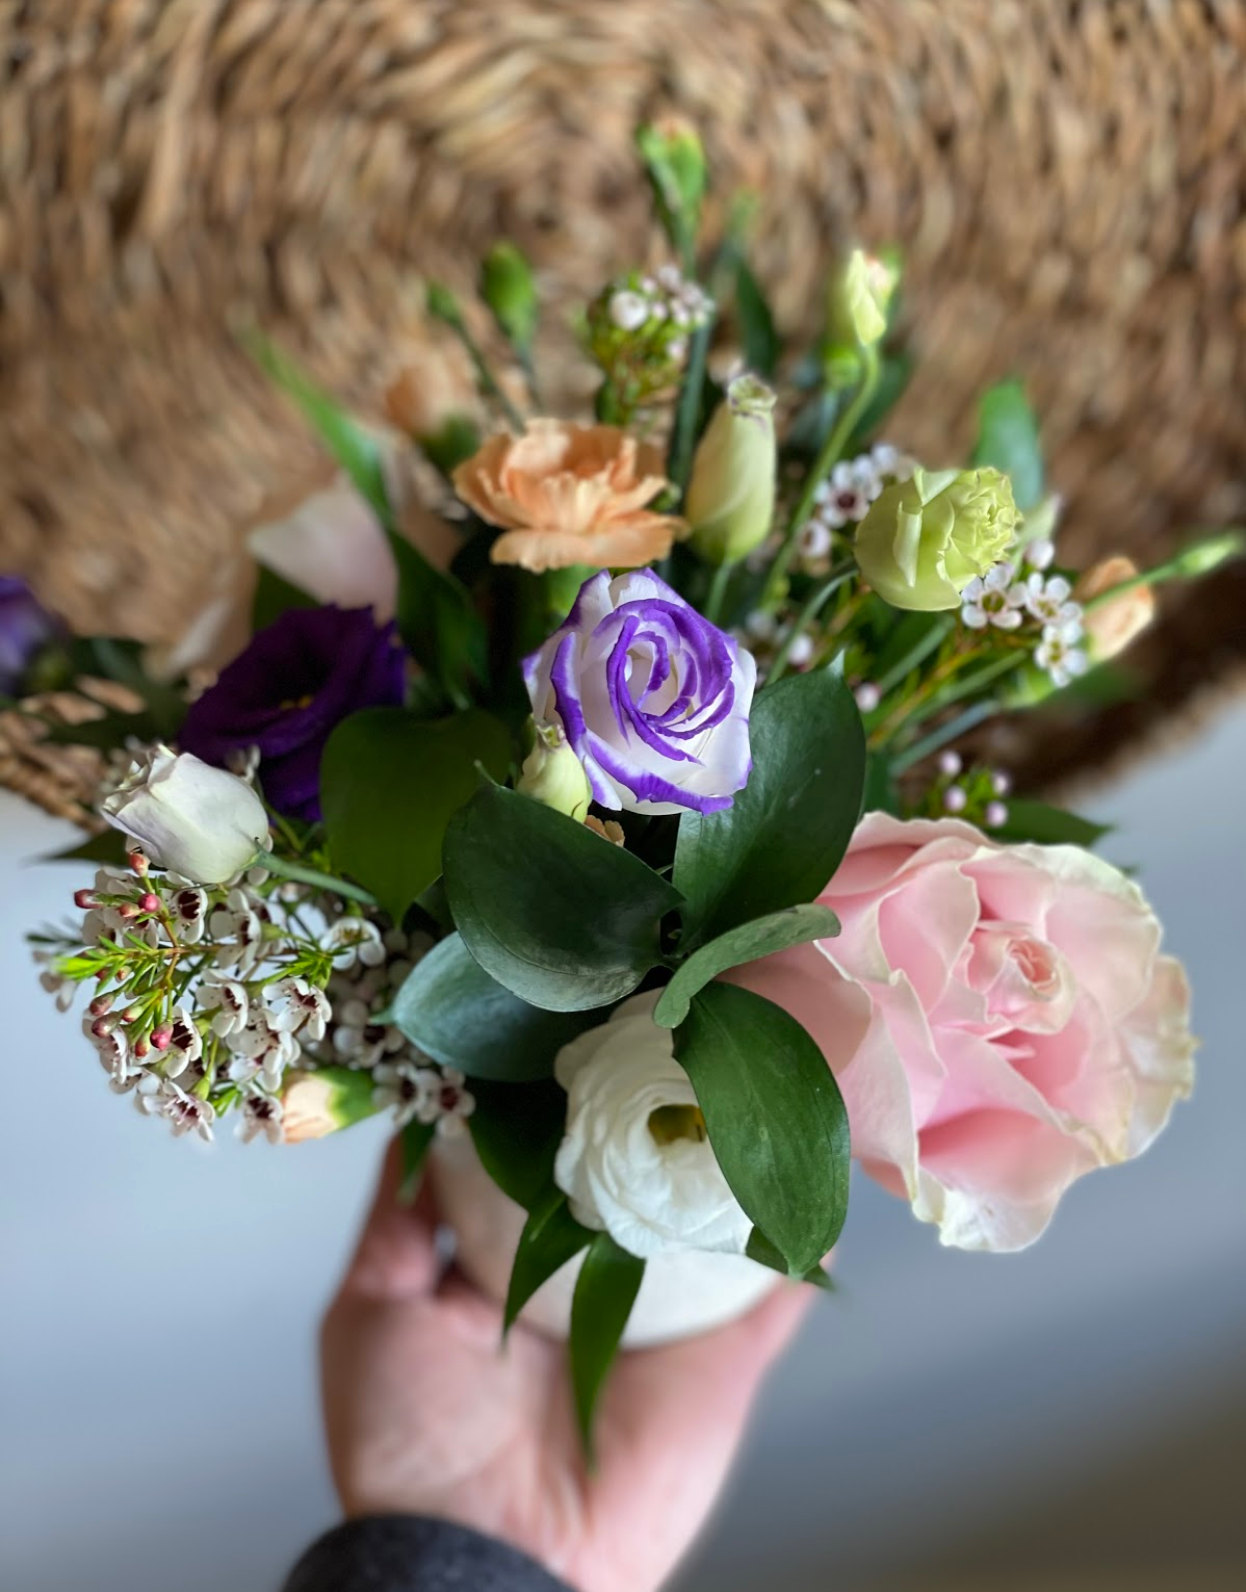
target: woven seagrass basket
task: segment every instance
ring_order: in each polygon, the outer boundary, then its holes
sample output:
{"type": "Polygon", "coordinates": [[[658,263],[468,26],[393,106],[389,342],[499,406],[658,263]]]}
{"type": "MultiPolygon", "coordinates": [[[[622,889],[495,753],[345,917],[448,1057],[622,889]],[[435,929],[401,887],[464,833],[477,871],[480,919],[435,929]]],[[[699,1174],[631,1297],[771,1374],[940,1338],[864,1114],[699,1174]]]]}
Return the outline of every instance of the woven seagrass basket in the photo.
{"type": "MultiPolygon", "coordinates": [[[[239,351],[231,327],[252,316],[343,397],[377,413],[387,383],[427,345],[420,278],[431,273],[465,287],[485,246],[509,235],[536,261],[548,301],[582,292],[651,248],[647,202],[630,147],[637,121],[679,109],[703,128],[721,195],[747,185],[762,197],[756,261],[786,329],[809,329],[818,318],[826,261],[848,241],[903,246],[916,378],[889,428],[894,440],[939,463],[966,447],[977,393],[999,376],[1021,374],[1041,414],[1054,482],[1070,504],[1063,545],[1072,561],[1121,550],[1147,562],[1171,550],[1191,528],[1243,517],[1246,496],[1246,3],[1230,0],[446,0],[1,0],[0,22],[0,566],[25,573],[76,625],[166,639],[178,635],[257,505],[314,465],[305,432],[239,351]]],[[[1229,682],[1246,661],[1246,578],[1239,567],[1200,589],[1166,594],[1163,620],[1130,657],[1147,685],[1141,701],[1065,722],[1002,726],[1002,752],[1032,785],[1098,767],[1229,682]]],[[[545,358],[568,371],[570,339],[554,327],[545,358]]]]}

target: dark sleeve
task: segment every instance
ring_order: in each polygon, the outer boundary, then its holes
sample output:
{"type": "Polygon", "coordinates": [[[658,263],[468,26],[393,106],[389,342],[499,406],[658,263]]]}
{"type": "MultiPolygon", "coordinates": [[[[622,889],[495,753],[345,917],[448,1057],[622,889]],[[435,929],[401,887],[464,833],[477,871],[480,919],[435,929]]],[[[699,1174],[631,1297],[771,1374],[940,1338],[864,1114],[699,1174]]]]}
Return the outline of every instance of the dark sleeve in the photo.
{"type": "Polygon", "coordinates": [[[522,1552],[454,1523],[411,1516],[395,1515],[366,1517],[344,1523],[320,1538],[299,1561],[286,1583],[284,1592],[571,1592],[522,1552]]]}

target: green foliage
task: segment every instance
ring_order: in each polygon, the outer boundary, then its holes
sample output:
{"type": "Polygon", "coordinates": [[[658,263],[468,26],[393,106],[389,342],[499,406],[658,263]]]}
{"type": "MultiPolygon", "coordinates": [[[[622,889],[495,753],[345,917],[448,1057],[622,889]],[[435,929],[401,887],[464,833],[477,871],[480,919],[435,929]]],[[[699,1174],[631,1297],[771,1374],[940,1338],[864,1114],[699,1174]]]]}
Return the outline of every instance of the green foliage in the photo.
{"type": "Polygon", "coordinates": [[[792,1017],[761,996],[731,985],[716,983],[699,990],[675,1036],[675,1055],[691,1079],[718,1163],[739,1204],[783,1257],[790,1275],[802,1279],[834,1245],[847,1212],[850,1146],[847,1114],[833,1076],[816,1043],[792,1017]]]}
{"type": "Polygon", "coordinates": [[[477,1078],[522,1082],[551,1076],[555,1054],[565,1043],[600,1020],[598,1015],[544,1011],[520,999],[488,975],[472,956],[457,932],[440,942],[413,970],[400,989],[393,1006],[392,1020],[414,1044],[435,1060],[477,1078]]]}
{"type": "MultiPolygon", "coordinates": [[[[95,677],[113,681],[133,692],[143,703],[143,712],[134,715],[110,714],[115,727],[112,738],[105,741],[75,739],[71,733],[49,739],[65,739],[69,744],[122,745],[127,735],[136,734],[145,740],[173,741],[185,717],[188,705],[184,681],[156,679],[149,673],[146,663],[147,648],[144,644],[130,639],[102,636],[74,637],[68,644],[68,664],[71,677],[95,677]],[[140,725],[151,726],[147,733],[139,729],[140,725]]],[[[78,730],[89,734],[87,726],[65,726],[64,731],[78,730]]]]}
{"type": "Polygon", "coordinates": [[[756,918],[814,900],[833,875],[847,847],[860,812],[865,763],[865,745],[859,714],[849,689],[836,674],[825,670],[787,678],[758,694],[749,722],[753,767],[748,784],[727,810],[709,815],[687,813],[681,817],[673,883],[687,900],[684,948],[707,941],[756,918]]]}
{"type": "Polygon", "coordinates": [[[45,862],[58,861],[86,861],[123,867],[126,861],[128,840],[119,830],[108,828],[97,834],[89,836],[77,844],[64,850],[44,855],[40,860],[45,862]]]}
{"type": "Polygon", "coordinates": [[[690,126],[681,125],[647,125],[639,128],[636,135],[636,146],[652,186],[658,218],[685,268],[689,268],[694,260],[701,208],[706,188],[707,167],[700,139],[690,126]]]}
{"type": "Polygon", "coordinates": [[[742,925],[720,936],[693,953],[678,969],[662,994],[654,1011],[655,1022],[667,1027],[676,1028],[687,1016],[692,999],[698,991],[728,969],[758,960],[797,944],[837,935],[840,929],[839,921],[831,910],[813,903],[788,908],[742,925]]]}
{"type": "Polygon", "coordinates": [[[550,1011],[571,1012],[609,1005],[633,991],[649,970],[662,960],[659,938],[661,917],[681,904],[678,892],[637,858],[606,842],[582,825],[520,794],[494,787],[481,790],[448,824],[443,854],[445,885],[454,920],[469,950],[485,971],[522,999],[550,1011]]]}
{"type": "Polygon", "coordinates": [[[321,799],[330,846],[336,868],[352,875],[373,893],[398,924],[409,906],[441,873],[441,842],[452,815],[470,798],[478,783],[477,762],[498,778],[505,777],[510,764],[511,744],[506,729],[483,710],[471,709],[442,720],[419,720],[399,708],[375,708],[356,713],[339,725],[330,738],[321,764],[321,799]]]}
{"type": "Polygon", "coordinates": [[[749,369],[768,381],[774,377],[782,351],[782,342],[775,325],[772,312],[764,291],[744,259],[738,258],[735,264],[735,302],[745,362],[749,369]]]}
{"type": "Polygon", "coordinates": [[[1028,842],[1042,844],[1067,844],[1090,848],[1112,831],[1113,826],[1100,824],[1037,800],[1011,797],[1007,800],[1008,819],[1005,824],[992,832],[992,837],[1009,843],[1028,842]]]}
{"type": "Polygon", "coordinates": [[[592,1424],[597,1400],[616,1353],[643,1278],[645,1262],[622,1249],[607,1233],[598,1233],[589,1245],[573,1296],[569,1350],[570,1366],[577,1417],[585,1450],[592,1460],[592,1424]]]}
{"type": "Polygon", "coordinates": [[[264,565],[259,565],[251,615],[252,630],[257,632],[267,628],[290,609],[317,607],[317,600],[264,565]]]}
{"type": "MultiPolygon", "coordinates": [[[[788,1267],[783,1255],[766,1237],[759,1228],[754,1227],[747,1244],[745,1253],[753,1260],[784,1275],[788,1275],[788,1267]]],[[[829,1273],[819,1264],[811,1268],[804,1276],[802,1280],[828,1292],[834,1291],[835,1286],[829,1273]]]]}
{"type": "Polygon", "coordinates": [[[386,483],[379,441],[311,381],[289,358],[257,334],[248,340],[251,351],[275,383],[291,397],[378,518],[387,535],[398,569],[397,623],[400,635],[414,658],[437,680],[454,706],[469,706],[471,682],[485,677],[485,629],[464,588],[448,574],[438,570],[398,531],[386,483]]]}
{"type": "Polygon", "coordinates": [[[1044,494],[1044,467],[1037,422],[1019,381],[1009,380],[990,388],[980,400],[978,439],[972,457],[974,466],[992,466],[1010,475],[1016,507],[1023,514],[1034,509],[1044,494]]]}
{"type": "Polygon", "coordinates": [[[534,1206],[519,1239],[508,1288],[503,1326],[505,1336],[527,1303],[544,1283],[593,1240],[593,1233],[575,1220],[570,1213],[565,1195],[553,1185],[534,1206]]]}
{"type": "Polygon", "coordinates": [[[412,1120],[403,1127],[400,1134],[400,1156],[401,1170],[398,1197],[400,1204],[407,1205],[413,1204],[418,1194],[425,1162],[436,1133],[436,1124],[412,1120]]]}
{"type": "Polygon", "coordinates": [[[516,1084],[474,1079],[471,1090],[477,1106],[468,1122],[475,1149],[487,1174],[504,1193],[527,1211],[533,1210],[552,1184],[554,1159],[564,1133],[566,1114],[566,1094],[553,1080],[516,1084]]]}
{"type": "Polygon", "coordinates": [[[530,353],[536,330],[538,315],[538,299],[531,267],[521,252],[511,242],[497,242],[488,252],[482,264],[480,283],[481,295],[505,338],[523,355],[530,353]]]}

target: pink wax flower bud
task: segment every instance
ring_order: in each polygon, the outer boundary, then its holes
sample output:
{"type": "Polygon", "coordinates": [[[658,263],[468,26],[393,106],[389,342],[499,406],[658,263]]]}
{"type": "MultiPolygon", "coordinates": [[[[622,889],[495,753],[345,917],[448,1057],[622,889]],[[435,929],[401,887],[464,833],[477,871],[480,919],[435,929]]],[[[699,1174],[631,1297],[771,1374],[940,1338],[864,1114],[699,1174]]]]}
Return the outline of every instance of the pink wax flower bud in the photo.
{"type": "Polygon", "coordinates": [[[93,891],[86,888],[75,891],[73,899],[76,907],[80,910],[91,910],[96,904],[96,899],[93,891]]]}
{"type": "Polygon", "coordinates": [[[148,913],[154,913],[160,911],[162,903],[159,896],[150,891],[143,894],[139,899],[139,906],[142,911],[148,913]]]}
{"type": "Polygon", "coordinates": [[[103,994],[96,997],[90,1002],[89,1009],[92,1016],[101,1017],[109,1011],[113,1003],[113,994],[103,994]]]}
{"type": "Polygon", "coordinates": [[[138,877],[143,877],[147,874],[150,865],[148,857],[138,848],[128,854],[127,860],[130,868],[138,877]]]}
{"type": "Polygon", "coordinates": [[[166,1023],[161,1025],[152,1031],[150,1038],[151,1044],[160,1051],[167,1050],[171,1044],[173,1033],[172,1025],[166,1023]]]}

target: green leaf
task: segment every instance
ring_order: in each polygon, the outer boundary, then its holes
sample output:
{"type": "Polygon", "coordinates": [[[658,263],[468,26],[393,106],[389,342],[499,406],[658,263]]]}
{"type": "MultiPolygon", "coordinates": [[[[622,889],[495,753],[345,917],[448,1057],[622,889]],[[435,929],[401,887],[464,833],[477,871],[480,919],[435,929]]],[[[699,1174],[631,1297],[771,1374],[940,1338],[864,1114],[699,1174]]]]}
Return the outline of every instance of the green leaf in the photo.
{"type": "Polygon", "coordinates": [[[824,670],[787,678],[757,695],[749,724],[753,766],[747,786],[728,810],[708,815],[688,813],[681,817],[673,876],[675,886],[687,898],[686,944],[700,943],[766,914],[813,901],[832,877],[847,847],[859,815],[865,768],[865,743],[859,714],[850,691],[837,674],[824,670]]]}
{"type": "Polygon", "coordinates": [[[292,609],[318,606],[315,599],[275,572],[261,565],[258,570],[258,577],[252,605],[251,623],[254,631],[262,631],[292,609]]]}
{"type": "Polygon", "coordinates": [[[554,1055],[570,1040],[600,1020],[599,1014],[551,1012],[535,1007],[517,997],[482,970],[457,932],[440,942],[413,970],[399,990],[393,1008],[393,1021],[413,1043],[438,1062],[458,1068],[470,1077],[522,1082],[552,1076],[554,1055]]]}
{"type": "Polygon", "coordinates": [[[566,1197],[557,1187],[551,1187],[544,1198],[533,1207],[519,1240],[509,1283],[504,1315],[503,1334],[507,1334],[524,1307],[541,1286],[593,1240],[594,1234],[574,1219],[569,1210],[566,1197]]]}
{"type": "Polygon", "coordinates": [[[698,991],[728,969],[766,957],[800,943],[838,935],[840,922],[830,909],[814,904],[807,904],[784,909],[731,930],[705,945],[682,964],[660,997],[653,1015],[659,1025],[675,1028],[687,1017],[691,1000],[698,991]]]}
{"type": "Polygon", "coordinates": [[[1044,468],[1037,423],[1020,381],[1009,380],[990,388],[980,400],[979,433],[972,460],[974,466],[993,466],[1009,475],[1017,508],[1024,514],[1034,508],[1043,496],[1044,468]]]}
{"type": "Polygon", "coordinates": [[[400,1138],[401,1175],[398,1193],[399,1204],[408,1206],[414,1203],[419,1190],[424,1164],[436,1132],[436,1124],[412,1120],[402,1127],[400,1138]]]}
{"type": "Polygon", "coordinates": [[[400,635],[415,659],[441,684],[456,707],[469,706],[468,680],[483,677],[485,664],[485,629],[465,589],[448,574],[438,571],[397,529],[385,479],[382,453],[378,440],[343,410],[278,349],[256,333],[248,341],[254,355],[273,380],[291,397],[377,516],[388,537],[398,570],[397,622],[400,635]]]}
{"type": "Polygon", "coordinates": [[[128,840],[119,830],[109,828],[97,834],[89,836],[79,843],[62,851],[46,854],[40,858],[40,862],[65,861],[87,861],[122,866],[126,863],[128,840]]]}
{"type": "Polygon", "coordinates": [[[592,1456],[592,1424],[597,1401],[616,1353],[643,1278],[645,1262],[622,1249],[607,1233],[598,1233],[589,1245],[573,1296],[569,1345],[570,1368],[577,1416],[586,1454],[592,1456]]]}
{"type": "Polygon", "coordinates": [[[899,792],[889,759],[884,751],[873,751],[868,754],[865,782],[862,795],[862,814],[880,810],[896,816],[903,816],[899,792]]]}
{"type": "Polygon", "coordinates": [[[565,1130],[567,1096],[553,1080],[521,1084],[473,1080],[471,1091],[477,1105],[468,1122],[476,1152],[490,1178],[514,1202],[531,1212],[552,1184],[554,1159],[565,1130]]]}
{"type": "Polygon", "coordinates": [[[789,1274],[800,1279],[819,1263],[838,1238],[847,1211],[850,1147],[847,1115],[835,1079],[815,1042],[794,1018],[752,991],[716,982],[695,994],[688,1017],[675,1034],[675,1056],[691,1078],[719,1166],[740,1205],[784,1258],[789,1274]]]}
{"type": "Polygon", "coordinates": [[[384,474],[383,459],[378,441],[314,382],[278,347],[256,330],[243,339],[250,352],[273,382],[290,397],[319,436],[327,449],[377,515],[384,527],[393,530],[393,516],[384,474]]]}
{"type": "Polygon", "coordinates": [[[514,244],[500,240],[490,248],[481,266],[480,286],[481,294],[503,336],[521,353],[530,352],[537,327],[538,299],[533,273],[527,260],[514,244]]]}
{"type": "Polygon", "coordinates": [[[476,708],[439,720],[418,720],[400,708],[374,708],[352,715],[336,728],[328,741],[321,765],[321,799],[331,852],[337,869],[349,874],[373,892],[397,924],[409,906],[441,873],[441,842],[452,816],[471,797],[478,784],[477,761],[498,778],[506,777],[511,755],[510,737],[501,723],[476,708]]]}
{"type": "Polygon", "coordinates": [[[480,791],[448,824],[443,852],[445,887],[456,924],[469,950],[485,971],[524,1001],[551,1011],[579,1011],[611,1004],[632,992],[661,957],[659,930],[661,917],[681,904],[677,890],[633,855],[607,843],[584,826],[526,796],[494,786],[480,791]]]}
{"type": "Polygon", "coordinates": [[[1098,823],[1036,800],[1010,797],[1006,802],[1008,817],[1005,824],[991,831],[992,837],[1011,843],[1024,842],[1043,844],[1069,844],[1090,848],[1112,831],[1113,826],[1098,823]]]}
{"type": "Polygon", "coordinates": [[[49,727],[43,739],[49,744],[86,746],[106,751],[125,746],[130,736],[147,743],[162,738],[155,720],[149,712],[123,713],[109,711],[98,717],[76,723],[55,724],[49,727]]]}
{"type": "MultiPolygon", "coordinates": [[[[754,1227],[747,1243],[745,1253],[753,1260],[784,1275],[788,1274],[787,1264],[782,1254],[758,1227],[754,1227]]],[[[822,1265],[818,1264],[811,1268],[804,1276],[802,1280],[829,1292],[835,1291],[835,1285],[830,1275],[822,1265]]]]}
{"type": "Polygon", "coordinates": [[[768,381],[774,376],[782,349],[769,304],[763,290],[746,262],[740,258],[736,263],[735,280],[736,304],[745,361],[749,368],[768,381]]]}
{"type": "Polygon", "coordinates": [[[714,326],[711,320],[693,332],[676,407],[667,456],[667,474],[682,494],[690,477],[696,439],[702,412],[709,346],[714,326]]]}

